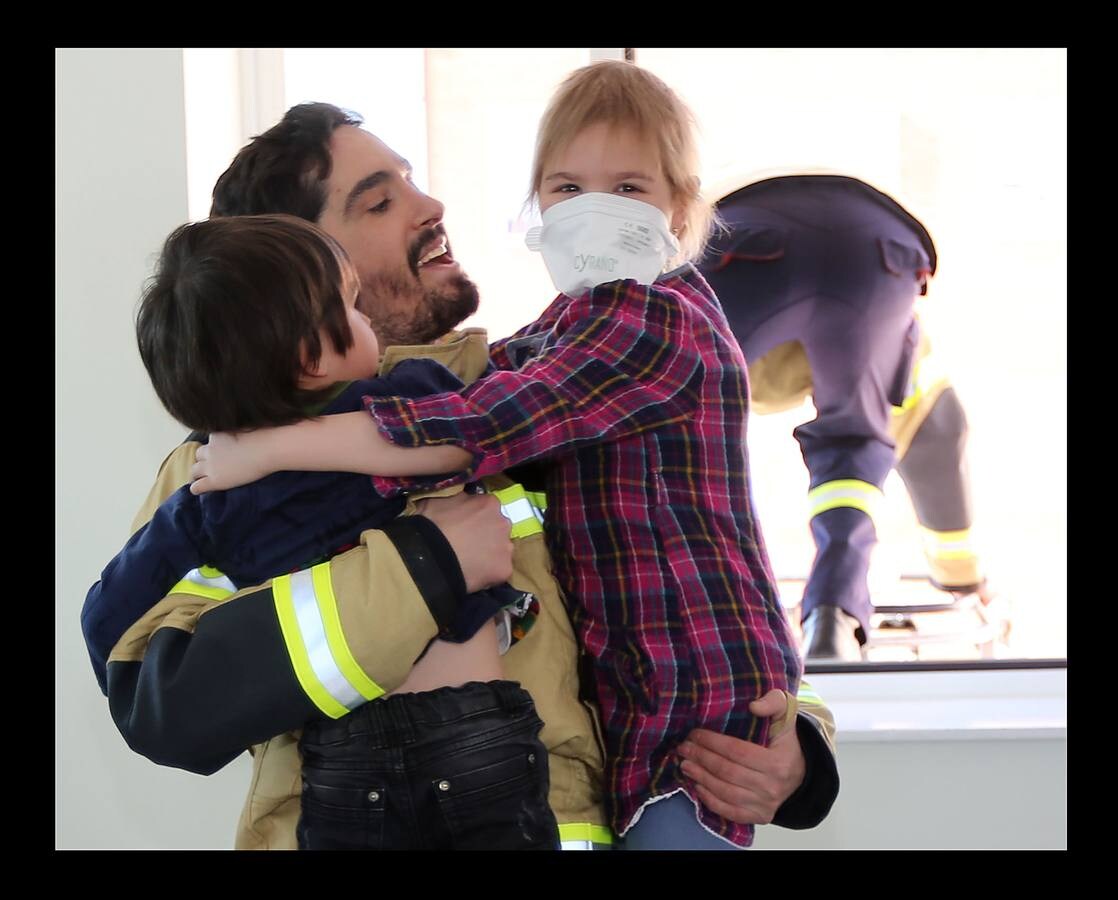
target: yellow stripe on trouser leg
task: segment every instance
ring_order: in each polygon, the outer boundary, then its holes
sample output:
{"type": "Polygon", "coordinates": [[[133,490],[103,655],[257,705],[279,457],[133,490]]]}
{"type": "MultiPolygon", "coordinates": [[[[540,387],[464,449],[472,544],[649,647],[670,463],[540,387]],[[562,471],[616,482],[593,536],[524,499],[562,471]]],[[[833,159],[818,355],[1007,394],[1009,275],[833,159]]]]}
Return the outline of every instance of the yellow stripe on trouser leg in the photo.
{"type": "Polygon", "coordinates": [[[854,508],[863,511],[873,519],[883,494],[878,487],[870,483],[854,479],[843,479],[823,483],[809,491],[808,496],[810,511],[809,517],[813,517],[833,508],[854,508]]]}
{"type": "Polygon", "coordinates": [[[925,551],[928,556],[939,559],[962,559],[976,556],[972,544],[970,529],[940,532],[924,528],[923,532],[925,551]]]}
{"type": "Polygon", "coordinates": [[[973,545],[970,529],[965,529],[950,531],[935,531],[924,527],[923,532],[925,554],[934,582],[949,588],[954,585],[967,586],[980,583],[983,579],[978,557],[973,545]]]}
{"type": "Polygon", "coordinates": [[[272,585],[273,597],[286,647],[300,685],[317,708],[332,718],[339,718],[349,712],[351,705],[345,700],[356,701],[360,695],[347,683],[348,691],[341,688],[340,681],[344,680],[336,666],[326,662],[322,650],[329,651],[322,620],[313,597],[313,588],[309,572],[304,571],[274,579],[272,585]],[[336,697],[335,690],[343,696],[336,697]]]}
{"type": "Polygon", "coordinates": [[[613,836],[611,831],[608,827],[586,823],[568,823],[559,825],[561,849],[565,850],[584,849],[594,849],[595,845],[607,847],[613,844],[613,836]]]}

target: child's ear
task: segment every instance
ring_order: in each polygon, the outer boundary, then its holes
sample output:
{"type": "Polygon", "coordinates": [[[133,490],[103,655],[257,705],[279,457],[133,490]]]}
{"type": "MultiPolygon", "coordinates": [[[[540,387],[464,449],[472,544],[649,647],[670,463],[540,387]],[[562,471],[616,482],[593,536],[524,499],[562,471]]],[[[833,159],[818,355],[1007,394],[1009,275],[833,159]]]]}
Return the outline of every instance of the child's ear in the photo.
{"type": "Polygon", "coordinates": [[[679,197],[673,206],[673,213],[670,225],[673,233],[678,237],[686,224],[688,213],[694,203],[699,202],[700,181],[697,176],[690,176],[684,189],[683,195],[679,197]]]}
{"type": "Polygon", "coordinates": [[[320,356],[318,360],[312,363],[308,359],[305,350],[301,353],[302,363],[302,373],[299,379],[301,387],[311,389],[321,386],[329,380],[330,374],[329,369],[325,355],[320,356]]]}

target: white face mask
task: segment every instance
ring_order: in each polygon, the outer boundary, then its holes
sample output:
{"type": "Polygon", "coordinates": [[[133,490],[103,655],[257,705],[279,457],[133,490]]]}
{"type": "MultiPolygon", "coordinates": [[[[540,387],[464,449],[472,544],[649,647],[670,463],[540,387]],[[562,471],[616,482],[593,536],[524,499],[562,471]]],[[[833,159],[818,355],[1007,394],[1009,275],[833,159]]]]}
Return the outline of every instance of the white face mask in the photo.
{"type": "Polygon", "coordinates": [[[555,204],[541,214],[543,225],[529,229],[525,241],[530,250],[540,251],[555,287],[564,294],[575,297],[600,284],[623,279],[633,279],[642,284],[650,284],[659,276],[668,260],[678,252],[679,246],[662,211],[651,204],[615,194],[590,192],[555,204]]]}

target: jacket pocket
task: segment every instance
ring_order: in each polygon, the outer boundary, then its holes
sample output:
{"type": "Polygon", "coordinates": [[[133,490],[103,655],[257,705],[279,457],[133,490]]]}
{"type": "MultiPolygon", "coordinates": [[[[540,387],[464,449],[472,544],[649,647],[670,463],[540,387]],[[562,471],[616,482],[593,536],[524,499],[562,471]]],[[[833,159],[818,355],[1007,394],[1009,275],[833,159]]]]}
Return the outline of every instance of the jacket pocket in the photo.
{"type": "Polygon", "coordinates": [[[723,269],[736,260],[759,262],[778,260],[784,256],[787,242],[787,232],[783,229],[769,226],[751,227],[746,226],[735,232],[729,243],[719,256],[713,268],[715,272],[723,269]]]}
{"type": "Polygon", "coordinates": [[[919,322],[913,318],[905,335],[901,356],[895,376],[887,398],[890,404],[895,407],[901,407],[911,392],[913,374],[916,356],[916,351],[919,344],[920,332],[919,322]]]}
{"type": "Polygon", "coordinates": [[[927,254],[922,248],[891,239],[877,238],[884,270],[898,277],[910,277],[920,282],[930,274],[930,262],[927,254]]]}

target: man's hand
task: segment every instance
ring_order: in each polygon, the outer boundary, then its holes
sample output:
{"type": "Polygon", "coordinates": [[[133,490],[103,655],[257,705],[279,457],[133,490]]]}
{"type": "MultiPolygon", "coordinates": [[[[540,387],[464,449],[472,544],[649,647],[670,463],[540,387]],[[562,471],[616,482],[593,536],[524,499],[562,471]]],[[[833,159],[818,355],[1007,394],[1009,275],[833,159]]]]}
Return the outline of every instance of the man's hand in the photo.
{"type": "MultiPolygon", "coordinates": [[[[682,772],[695,781],[698,798],[710,810],[738,823],[769,824],[781,806],[803,782],[807,771],[794,720],[765,747],[743,740],[702,729],[694,729],[678,750],[683,759],[682,772]]],[[[749,705],[752,714],[763,717],[779,717],[786,711],[787,699],[782,691],[774,690],[749,705]]]]}
{"type": "Polygon", "coordinates": [[[507,581],[511,577],[513,544],[510,536],[511,524],[501,512],[500,502],[493,495],[473,495],[463,492],[450,497],[424,499],[416,502],[417,510],[436,524],[451,545],[458,559],[469,593],[507,581]]]}

